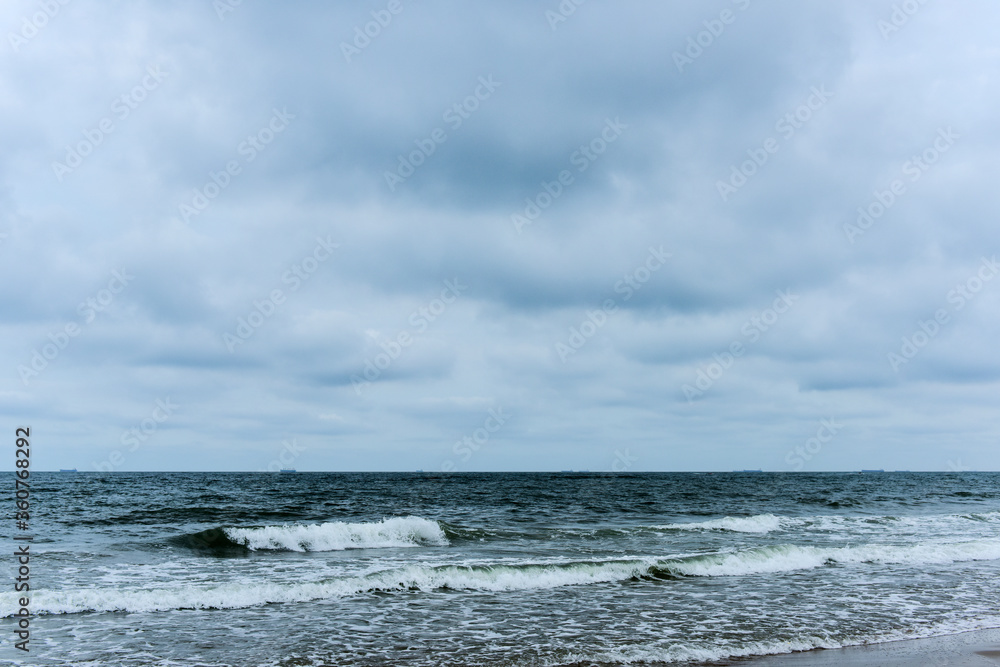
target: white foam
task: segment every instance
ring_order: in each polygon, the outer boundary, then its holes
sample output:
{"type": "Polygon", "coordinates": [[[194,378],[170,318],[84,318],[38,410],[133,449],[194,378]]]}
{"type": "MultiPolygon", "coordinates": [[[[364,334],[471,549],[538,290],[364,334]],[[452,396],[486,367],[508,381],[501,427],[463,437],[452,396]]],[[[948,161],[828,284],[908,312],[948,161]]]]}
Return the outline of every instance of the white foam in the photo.
{"type": "Polygon", "coordinates": [[[616,664],[694,662],[715,662],[740,657],[782,654],[819,648],[840,648],[846,644],[819,637],[802,637],[796,639],[765,642],[721,642],[717,644],[692,644],[674,643],[668,646],[636,646],[626,647],[587,654],[571,654],[549,664],[555,665],[598,662],[616,664]]]}
{"type": "Polygon", "coordinates": [[[436,522],[418,517],[410,516],[391,518],[372,523],[352,523],[338,522],[308,525],[274,526],[259,528],[226,528],[224,532],[229,539],[252,550],[332,551],[351,549],[433,546],[445,546],[449,543],[442,529],[436,522]]]}
{"type": "MultiPolygon", "coordinates": [[[[145,589],[99,588],[34,592],[32,605],[36,613],[58,614],[91,611],[151,612],[177,609],[240,608],[279,602],[302,602],[348,596],[375,590],[431,590],[444,589],[486,591],[528,590],[614,582],[666,572],[678,575],[711,577],[741,576],[816,568],[831,563],[854,564],[929,564],[1000,559],[1000,540],[903,546],[883,545],[826,548],[778,545],[732,552],[663,559],[632,559],[601,561],[465,565],[415,565],[375,572],[361,576],[343,577],[303,583],[241,582],[211,586],[177,586],[145,589]]],[[[17,610],[15,593],[0,593],[0,617],[10,616],[17,610]]]]}
{"type": "MultiPolygon", "coordinates": [[[[220,586],[143,589],[98,588],[54,591],[40,590],[33,595],[32,605],[36,613],[59,614],[92,611],[115,612],[149,612],[179,609],[218,609],[241,608],[279,602],[302,602],[348,596],[364,592],[418,589],[428,591],[445,588],[460,590],[501,591],[551,588],[570,585],[619,581],[647,573],[655,562],[637,560],[599,563],[502,565],[473,567],[465,566],[413,566],[377,572],[368,575],[301,584],[255,583],[234,583],[220,586]]],[[[13,594],[0,594],[0,618],[12,615],[16,609],[13,594]]]]}
{"type": "Polygon", "coordinates": [[[718,531],[764,534],[781,530],[801,529],[834,532],[884,532],[888,530],[895,532],[932,531],[961,532],[969,529],[970,525],[1000,522],[1000,511],[979,513],[915,516],[857,516],[823,515],[792,517],[764,514],[745,517],[725,517],[697,522],[675,523],[650,527],[659,530],[718,531]]]}
{"type": "Polygon", "coordinates": [[[832,552],[831,560],[842,563],[917,564],[937,564],[983,560],[1000,560],[1000,541],[982,540],[957,543],[934,543],[905,546],[877,545],[868,545],[824,550],[832,552]]]}
{"type": "Polygon", "coordinates": [[[729,553],[712,554],[666,562],[667,569],[676,573],[693,576],[738,576],[816,568],[829,563],[856,564],[862,563],[923,565],[982,560],[1000,560],[1000,541],[970,541],[958,543],[918,544],[909,546],[887,545],[865,545],[854,547],[832,547],[828,548],[791,545],[776,545],[729,553]]]}
{"type": "Polygon", "coordinates": [[[766,533],[781,529],[784,520],[771,514],[763,514],[746,517],[726,517],[699,522],[670,524],[653,527],[658,529],[681,530],[716,530],[749,533],[766,533]]]}
{"type": "Polygon", "coordinates": [[[549,661],[549,665],[562,665],[568,663],[591,663],[595,662],[616,664],[694,662],[714,662],[754,656],[775,655],[819,649],[833,649],[854,646],[933,637],[998,627],[1000,617],[993,616],[977,621],[969,621],[961,623],[943,622],[924,627],[916,631],[911,628],[865,634],[851,634],[839,637],[802,634],[790,638],[765,641],[722,641],[712,644],[694,642],[689,644],[673,643],[669,645],[641,644],[585,654],[575,653],[549,661]]]}
{"type": "Polygon", "coordinates": [[[828,557],[819,549],[789,545],[777,545],[736,552],[704,555],[667,563],[667,569],[678,574],[709,577],[726,576],[738,576],[809,569],[824,565],[828,557]]]}

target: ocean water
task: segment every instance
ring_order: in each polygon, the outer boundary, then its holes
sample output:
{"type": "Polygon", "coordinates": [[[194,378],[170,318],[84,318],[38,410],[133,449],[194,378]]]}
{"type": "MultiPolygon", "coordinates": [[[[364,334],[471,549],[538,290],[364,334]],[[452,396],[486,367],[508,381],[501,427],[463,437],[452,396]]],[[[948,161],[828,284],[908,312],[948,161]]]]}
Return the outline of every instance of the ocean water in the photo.
{"type": "MultiPolygon", "coordinates": [[[[30,655],[14,649],[13,557],[2,559],[9,583],[0,590],[0,659],[18,664],[158,666],[457,665],[545,665],[698,664],[735,657],[939,635],[1000,625],[1000,473],[435,474],[329,473],[35,473],[33,486],[32,639],[30,655]]],[[[13,545],[7,520],[2,538],[13,545]]]]}

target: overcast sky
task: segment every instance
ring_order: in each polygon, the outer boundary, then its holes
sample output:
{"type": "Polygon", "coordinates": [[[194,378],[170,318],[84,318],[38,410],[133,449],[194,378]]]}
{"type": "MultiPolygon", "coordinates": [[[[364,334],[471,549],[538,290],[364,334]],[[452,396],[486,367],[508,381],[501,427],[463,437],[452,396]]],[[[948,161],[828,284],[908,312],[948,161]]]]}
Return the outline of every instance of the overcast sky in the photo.
{"type": "Polygon", "coordinates": [[[16,425],[32,426],[34,468],[96,470],[632,470],[1000,469],[1000,290],[997,223],[1000,7],[991,2],[792,1],[456,3],[399,0],[346,3],[210,0],[172,3],[12,0],[0,6],[4,38],[0,63],[0,337],[0,405],[10,438],[16,425]]]}

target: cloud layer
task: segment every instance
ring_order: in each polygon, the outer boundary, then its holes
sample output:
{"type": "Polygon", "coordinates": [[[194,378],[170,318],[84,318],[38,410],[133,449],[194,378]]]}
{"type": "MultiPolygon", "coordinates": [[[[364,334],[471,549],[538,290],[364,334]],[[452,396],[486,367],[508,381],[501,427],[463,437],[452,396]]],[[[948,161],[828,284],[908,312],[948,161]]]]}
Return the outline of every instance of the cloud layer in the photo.
{"type": "Polygon", "coordinates": [[[0,248],[3,411],[8,423],[34,426],[37,468],[140,470],[412,470],[997,469],[1000,290],[995,197],[999,55],[991,28],[1000,11],[984,0],[956,7],[932,2],[806,2],[775,7],[751,0],[681,3],[510,2],[488,8],[399,0],[348,5],[309,2],[290,7],[226,0],[156,4],[37,1],[8,2],[0,12],[7,37],[0,69],[0,248]]]}

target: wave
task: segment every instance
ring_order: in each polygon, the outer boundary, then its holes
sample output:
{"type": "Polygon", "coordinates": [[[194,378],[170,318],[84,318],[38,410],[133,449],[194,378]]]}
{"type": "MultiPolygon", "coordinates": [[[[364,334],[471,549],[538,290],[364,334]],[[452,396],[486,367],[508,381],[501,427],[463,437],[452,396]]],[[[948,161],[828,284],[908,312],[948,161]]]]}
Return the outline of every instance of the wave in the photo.
{"type": "MultiPolygon", "coordinates": [[[[551,667],[568,667],[574,665],[606,664],[610,665],[684,663],[730,664],[730,660],[738,660],[756,656],[777,655],[821,649],[833,649],[943,636],[1000,627],[1000,616],[993,616],[976,621],[956,622],[952,621],[936,623],[928,626],[867,633],[850,633],[840,636],[832,634],[799,634],[786,639],[755,641],[721,641],[713,644],[693,642],[689,644],[672,642],[668,645],[636,645],[586,653],[573,653],[543,663],[551,667]]],[[[863,656],[844,656],[846,663],[863,656]]]]}
{"type": "Polygon", "coordinates": [[[889,531],[900,535],[933,534],[943,530],[955,536],[967,530],[971,524],[1000,523],[1000,511],[983,513],[905,517],[889,516],[848,516],[826,515],[793,517],[764,514],[742,517],[727,516],[694,522],[614,527],[502,528],[466,527],[414,516],[390,518],[368,523],[335,522],[318,524],[251,527],[220,527],[170,538],[169,543],[214,556],[244,556],[253,551],[336,551],[340,550],[447,546],[467,542],[500,541],[545,541],[555,539],[588,540],[612,540],[645,534],[665,534],[696,531],[725,533],[764,534],[775,532],[817,532],[823,534],[841,533],[858,537],[889,531]]]}
{"type": "Polygon", "coordinates": [[[803,636],[785,640],[739,642],[725,641],[714,644],[685,643],[675,642],[668,646],[636,646],[617,648],[584,654],[572,653],[557,660],[550,660],[547,664],[555,667],[598,664],[615,665],[679,663],[689,663],[728,664],[731,659],[755,656],[775,655],[819,649],[841,648],[853,644],[877,642],[878,638],[859,638],[854,641],[841,641],[819,636],[803,636]]]}
{"type": "Polygon", "coordinates": [[[987,523],[1000,522],[1000,512],[986,512],[984,513],[912,516],[873,515],[869,516],[853,516],[823,515],[794,517],[765,514],[742,517],[725,517],[698,522],[678,523],[649,527],[656,530],[673,531],[715,531],[749,533],[765,533],[802,528],[826,531],[855,531],[859,529],[883,529],[887,526],[906,529],[961,528],[968,525],[968,521],[987,523]]]}
{"type": "Polygon", "coordinates": [[[699,522],[681,523],[653,526],[653,528],[663,530],[714,530],[734,532],[757,533],[766,533],[781,529],[784,525],[788,525],[789,519],[777,517],[771,514],[763,514],[746,517],[726,517],[699,522]]]}
{"type": "MultiPolygon", "coordinates": [[[[657,559],[652,558],[509,564],[440,565],[414,565],[355,576],[300,583],[234,583],[207,587],[185,586],[139,590],[109,588],[34,592],[32,605],[38,614],[57,614],[91,612],[149,612],[186,609],[226,609],[258,606],[270,603],[304,602],[373,592],[450,590],[495,592],[634,581],[667,581],[691,576],[702,577],[745,576],[816,568],[829,565],[888,564],[923,565],[982,560],[1000,560],[1000,540],[903,546],[879,545],[825,548],[790,545],[777,545],[736,551],[657,559]]],[[[14,593],[0,594],[0,617],[10,616],[16,611],[14,593]]]]}
{"type": "Polygon", "coordinates": [[[508,530],[474,527],[465,527],[449,523],[442,521],[437,522],[446,537],[449,541],[461,542],[463,541],[468,542],[483,541],[487,539],[511,539],[523,538],[527,534],[514,530],[508,530]]]}
{"type": "Polygon", "coordinates": [[[789,545],[778,545],[733,552],[695,556],[667,565],[675,572],[690,576],[736,576],[810,569],[830,564],[893,564],[924,565],[983,560],[1000,560],[1000,541],[982,540],[955,543],[920,544],[908,546],[870,544],[859,546],[837,547],[820,547],[789,545]]]}
{"type": "Polygon", "coordinates": [[[335,551],[353,549],[434,546],[447,546],[450,542],[437,522],[413,516],[389,518],[370,523],[355,523],[337,522],[307,525],[287,525],[244,528],[236,527],[220,527],[174,538],[173,543],[196,550],[202,550],[218,554],[234,551],[278,550],[283,551],[335,551]]]}

